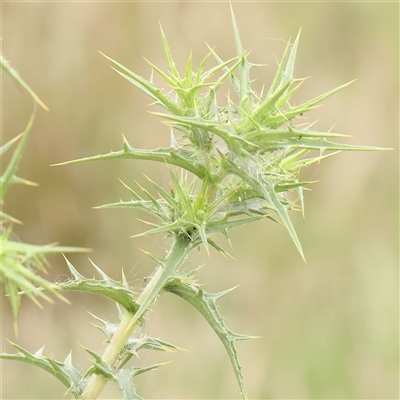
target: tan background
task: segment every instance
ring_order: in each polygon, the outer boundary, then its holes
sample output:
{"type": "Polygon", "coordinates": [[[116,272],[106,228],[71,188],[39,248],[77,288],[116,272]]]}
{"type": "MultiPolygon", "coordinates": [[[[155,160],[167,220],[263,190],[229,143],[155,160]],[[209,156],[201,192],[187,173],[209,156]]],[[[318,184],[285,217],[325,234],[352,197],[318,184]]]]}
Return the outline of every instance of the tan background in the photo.
{"type": "MultiPolygon", "coordinates": [[[[252,51],[250,60],[268,65],[254,72],[256,88],[269,85],[287,40],[302,30],[295,77],[311,76],[295,99],[298,103],[357,77],[357,83],[324,102],[324,107],[310,113],[310,120],[319,120],[315,127],[322,130],[336,124],[335,131],[353,135],[348,142],[396,148],[391,152],[342,154],[322,163],[303,176],[320,181],[306,195],[306,220],[295,214],[293,218],[308,262],[304,265],[285,229],[267,220],[232,231],[233,254],[237,261],[226,260],[218,254],[191,256],[187,269],[204,264],[199,276],[208,292],[242,285],[220,302],[220,310],[232,330],[263,337],[256,340],[237,343],[250,398],[323,399],[398,399],[398,124],[399,120],[398,51],[398,3],[239,2],[233,3],[245,48],[252,51]]],[[[90,258],[112,277],[119,280],[122,267],[132,285],[139,288],[155,264],[137,248],[163,253],[157,238],[129,239],[144,228],[136,219],[139,213],[114,210],[94,210],[90,207],[129,197],[117,178],[133,186],[135,180],[148,188],[143,172],[168,188],[168,179],[164,165],[135,161],[118,161],[49,168],[49,164],[120,149],[122,132],[134,147],[152,148],[169,144],[168,129],[146,111],[149,99],[111,70],[99,50],[146,77],[151,75],[143,56],[162,68],[166,66],[158,26],[160,20],[180,69],[193,48],[195,66],[207,52],[206,41],[225,59],[235,56],[228,2],[195,2],[71,3],[46,2],[2,3],[2,43],[4,55],[51,109],[38,113],[18,175],[39,183],[40,188],[13,187],[6,198],[5,210],[25,223],[14,228],[21,240],[36,244],[53,243],[93,248],[90,258]]],[[[172,364],[137,377],[138,392],[147,399],[239,399],[237,384],[222,345],[198,313],[167,293],[158,300],[147,326],[148,332],[190,351],[172,354],[144,353],[137,365],[174,360],[172,364]]],[[[41,310],[23,300],[18,340],[13,335],[9,304],[2,296],[2,351],[12,352],[6,337],[34,351],[46,344],[46,354],[62,360],[72,348],[77,367],[85,370],[90,364],[79,343],[94,350],[102,348],[103,335],[90,324],[96,322],[87,312],[116,321],[116,306],[96,296],[71,294],[72,307],[58,302],[41,310]]],[[[14,362],[3,362],[1,392],[4,399],[61,399],[66,389],[43,371],[14,362]]],[[[3,73],[2,90],[2,132],[4,141],[22,132],[32,110],[30,102],[3,73]]],[[[70,255],[70,260],[85,276],[94,275],[86,255],[70,255]]],[[[51,279],[64,279],[68,271],[61,257],[52,257],[51,279]]],[[[112,384],[103,397],[117,397],[112,384]]]]}

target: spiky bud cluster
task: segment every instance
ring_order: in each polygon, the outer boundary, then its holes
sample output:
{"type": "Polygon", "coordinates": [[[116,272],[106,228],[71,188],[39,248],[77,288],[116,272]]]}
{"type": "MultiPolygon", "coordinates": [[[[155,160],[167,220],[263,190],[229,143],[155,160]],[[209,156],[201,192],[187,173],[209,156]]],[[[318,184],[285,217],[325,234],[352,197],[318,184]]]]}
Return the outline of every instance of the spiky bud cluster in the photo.
{"type": "Polygon", "coordinates": [[[147,200],[128,187],[133,197],[132,201],[110,204],[102,207],[121,207],[138,208],[156,216],[161,222],[144,234],[166,232],[173,235],[184,233],[196,244],[203,243],[207,250],[209,244],[223,252],[211,237],[213,233],[227,234],[228,228],[266,217],[281,223],[286,227],[299,252],[303,255],[301,246],[288,214],[290,209],[304,209],[303,194],[304,186],[310,183],[300,180],[300,170],[342,150],[372,150],[368,147],[336,143],[330,140],[346,135],[329,132],[318,132],[311,129],[311,124],[304,126],[298,124],[298,117],[313,109],[323,100],[348,85],[343,85],[297,106],[291,106],[290,99],[306,79],[294,78],[294,65],[299,39],[299,34],[292,44],[288,43],[270,88],[264,93],[258,93],[251,88],[250,69],[259,66],[248,61],[248,55],[243,49],[235,19],[232,13],[237,56],[225,62],[212,49],[202,61],[197,70],[193,71],[191,53],[187,61],[184,76],[180,75],[174,63],[166,37],[161,29],[164,48],[169,68],[167,74],[151,63],[152,69],[164,79],[171,90],[168,94],[155,85],[153,75],[148,81],[107,56],[117,72],[151,97],[155,104],[167,112],[155,112],[171,126],[171,147],[151,150],[139,150],[134,148],[124,139],[123,151],[73,161],[80,162],[104,159],[131,158],[153,160],[176,166],[195,175],[195,179],[188,181],[188,174],[171,172],[172,187],[169,193],[153,182],[159,195],[157,199],[144,190],[147,200]],[[235,94],[235,100],[227,94],[227,104],[220,106],[217,102],[217,92],[226,80],[230,81],[235,94]],[[207,70],[204,66],[212,54],[218,64],[207,70]],[[177,140],[174,131],[180,132],[181,136],[177,140]],[[295,196],[289,196],[288,192],[295,192],[295,196]]]}

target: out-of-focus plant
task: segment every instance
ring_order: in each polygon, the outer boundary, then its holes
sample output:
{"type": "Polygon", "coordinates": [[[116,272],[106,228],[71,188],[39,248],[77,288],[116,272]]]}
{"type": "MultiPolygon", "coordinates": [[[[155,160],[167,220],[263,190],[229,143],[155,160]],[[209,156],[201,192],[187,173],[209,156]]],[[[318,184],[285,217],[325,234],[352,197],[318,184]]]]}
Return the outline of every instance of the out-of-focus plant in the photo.
{"type": "MultiPolygon", "coordinates": [[[[22,294],[26,295],[40,307],[41,307],[38,297],[51,302],[53,301],[45,292],[52,294],[65,301],[69,301],[60,294],[59,287],[40,276],[39,273],[46,273],[46,254],[63,252],[82,251],[82,249],[49,245],[42,246],[29,244],[16,240],[16,236],[12,231],[12,223],[22,223],[0,209],[0,222],[1,226],[0,241],[0,280],[7,296],[9,298],[14,318],[15,333],[17,330],[17,320],[22,294]]],[[[1,204],[3,207],[5,194],[12,184],[24,184],[36,186],[36,184],[16,175],[20,160],[33,124],[38,104],[48,112],[48,108],[25,82],[4,57],[0,53],[0,63],[3,70],[25,91],[31,96],[34,102],[34,108],[28,123],[23,132],[6,143],[2,144],[0,148],[1,164],[0,197],[1,204]],[[15,143],[16,147],[7,166],[4,166],[3,156],[15,143]]]]}
{"type": "Polygon", "coordinates": [[[100,268],[93,264],[100,278],[89,279],[83,276],[67,261],[72,277],[69,281],[57,284],[58,289],[84,291],[103,295],[116,302],[120,311],[120,322],[112,323],[96,317],[106,338],[107,346],[102,354],[90,349],[84,349],[93,357],[93,365],[82,375],[72,365],[70,355],[63,363],[44,356],[41,350],[33,354],[15,344],[18,354],[2,356],[31,363],[48,371],[58,378],[75,398],[97,399],[108,381],[114,382],[124,399],[139,399],[133,379],[137,375],[159,366],[159,364],[146,367],[126,366],[127,362],[141,349],[170,350],[176,347],[159,339],[142,334],[147,312],[163,292],[173,293],[189,303],[203,315],[220,339],[228,354],[243,398],[247,398],[243,376],[235,347],[235,341],[252,338],[251,336],[234,333],[226,325],[217,308],[218,299],[229,292],[207,293],[195,278],[195,271],[186,271],[182,265],[192,249],[203,247],[208,254],[211,247],[224,254],[228,254],[215,240],[215,235],[228,235],[230,228],[267,218],[284,225],[299,253],[304,259],[301,245],[289,216],[289,210],[304,210],[303,191],[312,182],[300,180],[301,170],[341,151],[377,150],[378,148],[348,145],[336,141],[345,136],[337,133],[315,131],[310,124],[299,124],[301,115],[317,107],[320,102],[348,85],[343,85],[299,105],[293,105],[291,98],[306,79],[294,77],[294,66],[299,38],[287,46],[270,87],[258,94],[251,86],[250,69],[259,66],[248,61],[248,53],[243,49],[233,11],[232,19],[237,55],[224,62],[212,48],[197,69],[193,70],[191,54],[182,75],[177,70],[166,37],[161,29],[161,33],[169,71],[164,71],[150,63],[152,70],[166,80],[167,90],[157,87],[152,77],[148,81],[107,56],[117,73],[151,97],[158,110],[155,114],[163,118],[171,128],[170,147],[147,150],[135,149],[123,138],[123,150],[63,163],[68,164],[100,160],[131,159],[149,160],[167,164],[171,179],[170,188],[164,188],[152,180],[153,194],[141,187],[142,194],[124,184],[132,199],[98,207],[142,210],[154,217],[147,223],[151,228],[141,235],[164,234],[170,249],[166,256],[148,253],[157,263],[157,267],[140,294],[135,294],[123,274],[121,282],[111,279],[100,268]],[[227,80],[231,85],[234,94],[227,93],[224,105],[217,102],[217,95],[227,80]],[[211,56],[216,60],[215,65],[206,70],[206,64],[211,56]]]}

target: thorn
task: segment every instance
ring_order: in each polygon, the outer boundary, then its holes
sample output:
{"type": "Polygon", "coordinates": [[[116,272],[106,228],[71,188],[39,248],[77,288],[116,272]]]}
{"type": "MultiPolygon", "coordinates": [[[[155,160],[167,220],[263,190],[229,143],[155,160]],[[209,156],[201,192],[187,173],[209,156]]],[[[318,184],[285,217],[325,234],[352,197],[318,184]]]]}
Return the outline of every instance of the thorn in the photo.
{"type": "Polygon", "coordinates": [[[153,183],[153,181],[144,173],[141,174],[151,183],[153,183]]]}
{"type": "Polygon", "coordinates": [[[23,225],[23,222],[11,216],[10,215],[9,219],[11,222],[16,223],[20,225],[23,225]]]}
{"type": "Polygon", "coordinates": [[[38,187],[39,185],[38,183],[29,181],[25,181],[24,183],[29,186],[33,186],[38,187]]]}
{"type": "Polygon", "coordinates": [[[175,350],[175,349],[181,351],[188,352],[189,354],[190,350],[189,350],[175,346],[175,347],[176,348],[172,349],[167,348],[165,351],[169,351],[174,352],[175,350]]]}
{"type": "Polygon", "coordinates": [[[135,235],[130,236],[130,238],[133,238],[142,237],[146,235],[146,232],[142,232],[144,233],[140,233],[135,235]]]}
{"type": "Polygon", "coordinates": [[[62,254],[64,258],[71,273],[76,280],[85,280],[86,278],[78,272],[75,268],[68,260],[64,254],[62,254]]]}
{"type": "Polygon", "coordinates": [[[14,347],[17,345],[9,340],[10,339],[4,338],[6,341],[7,341],[14,347]]]}
{"type": "MultiPolygon", "coordinates": [[[[328,132],[331,132],[334,127],[336,126],[336,123],[334,123],[330,129],[329,128],[328,132]]],[[[350,137],[348,135],[345,136],[350,137]]]]}
{"type": "Polygon", "coordinates": [[[308,125],[308,129],[309,128],[316,124],[319,120],[318,119],[308,125]]]}
{"type": "Polygon", "coordinates": [[[111,281],[111,278],[102,271],[90,258],[88,258],[90,262],[96,270],[99,273],[103,280],[110,281],[111,281]]]}
{"type": "Polygon", "coordinates": [[[119,177],[118,179],[120,182],[121,183],[127,188],[129,189],[129,188],[119,177]]]}
{"type": "Polygon", "coordinates": [[[122,279],[123,285],[127,288],[129,288],[129,285],[126,279],[126,277],[124,273],[123,268],[121,271],[122,275],[122,279]]]}
{"type": "Polygon", "coordinates": [[[139,188],[143,191],[145,191],[145,190],[135,179],[134,181],[139,188]]]}
{"type": "Polygon", "coordinates": [[[229,253],[225,251],[224,250],[224,254],[235,261],[237,261],[237,259],[229,253]]]}
{"type": "Polygon", "coordinates": [[[65,297],[61,295],[57,295],[57,296],[59,299],[60,300],[69,305],[72,305],[72,302],[70,301],[65,297]]]}
{"type": "Polygon", "coordinates": [[[100,318],[94,315],[94,314],[87,310],[88,311],[86,312],[94,318],[98,320],[100,320],[100,318]]]}

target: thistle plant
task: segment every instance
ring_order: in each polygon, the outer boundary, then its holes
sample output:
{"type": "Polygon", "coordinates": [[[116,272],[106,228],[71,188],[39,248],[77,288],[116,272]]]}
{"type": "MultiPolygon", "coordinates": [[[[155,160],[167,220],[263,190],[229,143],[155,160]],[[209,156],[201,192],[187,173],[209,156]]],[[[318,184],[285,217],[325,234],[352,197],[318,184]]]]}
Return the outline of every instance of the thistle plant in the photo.
{"type": "MultiPolygon", "coordinates": [[[[36,304],[41,307],[38,297],[52,303],[52,299],[45,292],[53,295],[64,301],[69,302],[66,298],[62,296],[57,285],[43,278],[39,273],[46,273],[46,255],[50,253],[61,253],[83,251],[86,249],[50,245],[34,245],[21,242],[12,231],[13,224],[18,224],[22,222],[0,210],[0,281],[9,299],[14,317],[14,329],[17,334],[17,323],[22,294],[26,295],[36,304]]],[[[1,166],[0,191],[0,201],[3,206],[6,191],[14,184],[24,184],[37,187],[36,183],[31,182],[16,175],[23,152],[36,115],[37,105],[49,112],[47,107],[4,57],[0,53],[0,64],[2,68],[33,100],[33,111],[26,127],[22,133],[0,146],[1,166]],[[3,155],[15,145],[16,147],[7,166],[3,166],[3,155]]]]}
{"type": "Polygon", "coordinates": [[[164,71],[149,62],[152,70],[151,78],[147,80],[105,55],[116,72],[150,97],[156,109],[155,115],[162,118],[170,128],[170,147],[144,150],[132,147],[124,137],[122,150],[62,163],[62,165],[103,160],[132,159],[156,161],[165,164],[171,178],[170,187],[164,187],[149,179],[155,194],[142,187],[135,189],[123,183],[131,199],[96,207],[102,209],[115,208],[141,210],[150,215],[151,219],[145,222],[150,228],[140,235],[163,234],[170,248],[165,256],[148,252],[148,256],[157,262],[157,267],[140,294],[135,294],[123,274],[121,281],[112,280],[97,266],[92,264],[100,277],[90,279],[84,276],[67,260],[67,264],[72,276],[68,281],[57,283],[57,289],[64,291],[83,291],[102,295],[116,302],[119,309],[120,322],[114,323],[95,317],[108,345],[102,354],[85,348],[92,358],[92,366],[83,374],[73,367],[70,355],[63,363],[43,355],[42,350],[32,353],[15,344],[18,353],[1,357],[31,363],[48,371],[62,382],[75,399],[97,399],[108,381],[114,382],[124,399],[141,399],[136,390],[133,377],[161,365],[141,367],[126,365],[143,348],[167,351],[178,347],[143,333],[147,313],[162,293],[170,292],[185,300],[201,313],[220,339],[231,362],[243,399],[247,398],[242,370],[235,347],[235,342],[254,337],[233,332],[226,325],[217,307],[217,300],[232,289],[209,294],[196,279],[196,271],[186,271],[183,265],[189,253],[198,247],[210,255],[210,247],[225,255],[230,255],[215,239],[220,233],[228,239],[231,228],[266,218],[285,226],[295,246],[303,259],[303,250],[290,218],[291,210],[304,211],[304,190],[311,182],[300,179],[300,170],[342,151],[378,150],[376,148],[343,144],[337,141],[346,136],[338,133],[315,131],[310,124],[299,124],[299,117],[318,106],[323,100],[349,85],[345,84],[296,106],[291,99],[306,79],[294,76],[294,67],[300,33],[292,43],[288,43],[270,87],[259,92],[252,88],[251,69],[260,66],[249,61],[248,54],[243,48],[233,12],[231,12],[237,55],[224,62],[212,48],[195,71],[192,65],[192,55],[188,57],[183,75],[179,73],[162,29],[161,34],[169,70],[164,71]],[[220,92],[228,81],[232,92],[225,93],[225,103],[220,105],[220,92]],[[152,75],[157,74],[165,80],[167,91],[157,86],[152,75]],[[214,59],[214,65],[207,69],[210,59],[214,59]]]}

